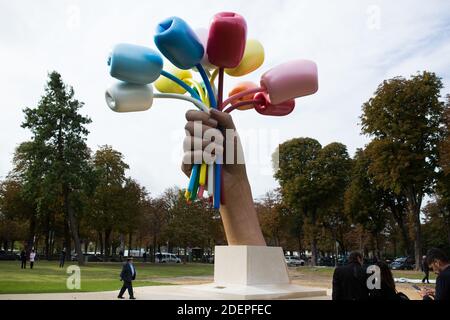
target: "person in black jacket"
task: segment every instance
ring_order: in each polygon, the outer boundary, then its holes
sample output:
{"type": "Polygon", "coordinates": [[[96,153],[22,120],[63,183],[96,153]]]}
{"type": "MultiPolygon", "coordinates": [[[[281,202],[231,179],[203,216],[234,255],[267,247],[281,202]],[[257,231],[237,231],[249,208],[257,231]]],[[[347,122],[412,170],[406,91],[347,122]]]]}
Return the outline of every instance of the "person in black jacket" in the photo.
{"type": "Polygon", "coordinates": [[[428,257],[424,256],[423,255],[422,266],[422,270],[424,273],[424,278],[422,279],[422,283],[423,283],[427,282],[429,285],[429,267],[426,261],[427,260],[426,258],[428,257]]]}
{"type": "Polygon", "coordinates": [[[133,264],[133,259],[132,257],[128,257],[126,262],[123,267],[120,276],[122,282],[123,280],[123,285],[118,296],[119,299],[124,299],[123,295],[128,288],[129,298],[133,300],[135,299],[132,285],[132,281],[135,280],[136,276],[136,272],[135,268],[133,264]]]}
{"type": "Polygon", "coordinates": [[[372,300],[392,300],[396,301],[409,300],[409,298],[404,294],[400,292],[397,292],[395,282],[391,271],[386,263],[381,261],[379,261],[374,265],[378,266],[380,273],[379,275],[380,279],[380,289],[375,288],[369,291],[369,298],[372,300]]]}
{"type": "Polygon", "coordinates": [[[27,263],[26,251],[24,250],[22,250],[20,254],[21,265],[21,269],[26,269],[26,261],[27,263]]]}
{"type": "Polygon", "coordinates": [[[333,275],[332,292],[332,300],[368,300],[367,276],[365,271],[362,266],[363,260],[363,256],[358,252],[352,252],[349,257],[347,265],[336,268],[333,275]]]}
{"type": "Polygon", "coordinates": [[[432,299],[440,301],[450,301],[450,262],[446,254],[440,249],[432,248],[427,253],[427,258],[426,262],[431,270],[432,270],[438,275],[436,281],[436,285],[435,290],[429,289],[423,289],[422,295],[424,300],[428,300],[432,299]]]}

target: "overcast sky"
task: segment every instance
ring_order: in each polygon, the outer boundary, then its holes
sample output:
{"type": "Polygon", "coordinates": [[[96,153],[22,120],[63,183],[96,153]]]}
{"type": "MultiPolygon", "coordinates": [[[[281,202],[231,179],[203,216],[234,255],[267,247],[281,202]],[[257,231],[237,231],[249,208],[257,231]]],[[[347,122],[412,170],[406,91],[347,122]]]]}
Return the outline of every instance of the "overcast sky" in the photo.
{"type": "MultiPolygon", "coordinates": [[[[106,143],[123,153],[130,168],[128,174],[139,181],[155,196],[170,186],[186,186],[187,180],[179,169],[185,112],[191,107],[188,103],[176,101],[155,101],[154,105],[147,113],[117,114],[110,111],[104,101],[104,91],[113,81],[109,76],[106,61],[109,51],[116,43],[125,42],[154,47],[153,37],[156,24],[168,16],[180,16],[194,27],[207,27],[212,16],[219,11],[232,11],[242,14],[247,20],[249,37],[262,41],[266,51],[266,60],[263,67],[244,79],[257,82],[263,72],[278,64],[292,59],[303,58],[314,60],[319,68],[319,92],[315,95],[298,100],[296,110],[285,118],[263,117],[252,111],[234,113],[234,120],[244,139],[244,148],[249,153],[254,152],[262,157],[249,160],[248,171],[254,195],[258,197],[278,186],[271,173],[261,160],[268,159],[278,143],[294,137],[313,137],[323,145],[336,141],[346,144],[351,155],[368,140],[360,134],[359,118],[362,103],[369,99],[378,85],[385,79],[396,76],[408,76],[420,70],[430,70],[442,77],[446,87],[442,94],[450,93],[450,0],[369,1],[242,0],[226,1],[196,0],[133,1],[43,0],[0,0],[0,88],[1,98],[0,129],[0,179],[11,169],[11,159],[16,146],[30,137],[30,133],[20,127],[23,117],[22,108],[36,106],[42,94],[48,71],[56,70],[62,74],[64,81],[74,87],[77,98],[86,103],[81,112],[92,118],[88,143],[93,150],[106,143]]],[[[241,79],[226,77],[226,92],[241,79]]]]}

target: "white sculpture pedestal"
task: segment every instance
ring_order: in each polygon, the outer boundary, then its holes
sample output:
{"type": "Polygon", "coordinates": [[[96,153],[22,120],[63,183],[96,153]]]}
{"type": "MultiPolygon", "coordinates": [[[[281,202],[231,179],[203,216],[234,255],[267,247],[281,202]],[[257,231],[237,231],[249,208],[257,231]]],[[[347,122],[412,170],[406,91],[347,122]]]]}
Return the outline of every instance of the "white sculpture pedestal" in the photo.
{"type": "Polygon", "coordinates": [[[213,295],[217,298],[221,296],[225,299],[284,299],[305,298],[326,296],[326,290],[299,286],[291,284],[282,248],[278,247],[248,246],[217,246],[215,250],[214,283],[205,285],[187,286],[184,288],[192,290],[200,290],[213,295]]]}

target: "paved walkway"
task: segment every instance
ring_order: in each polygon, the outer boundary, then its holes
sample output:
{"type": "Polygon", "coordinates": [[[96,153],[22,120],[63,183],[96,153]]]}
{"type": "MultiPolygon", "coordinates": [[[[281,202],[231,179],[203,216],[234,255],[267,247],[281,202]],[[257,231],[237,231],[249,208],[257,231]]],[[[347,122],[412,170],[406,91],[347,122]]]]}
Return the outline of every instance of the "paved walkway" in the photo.
{"type": "MultiPolygon", "coordinates": [[[[134,288],[136,298],[140,300],[221,300],[236,299],[236,296],[234,296],[223,294],[217,295],[197,290],[193,290],[186,285],[172,285],[170,286],[158,286],[138,287],[134,288]]],[[[70,293],[26,294],[10,294],[0,295],[0,300],[118,300],[117,297],[118,291],[108,291],[106,292],[70,293]]],[[[327,289],[327,296],[305,298],[305,300],[330,300],[330,293],[327,289]]],[[[127,292],[124,296],[128,298],[127,292]]]]}

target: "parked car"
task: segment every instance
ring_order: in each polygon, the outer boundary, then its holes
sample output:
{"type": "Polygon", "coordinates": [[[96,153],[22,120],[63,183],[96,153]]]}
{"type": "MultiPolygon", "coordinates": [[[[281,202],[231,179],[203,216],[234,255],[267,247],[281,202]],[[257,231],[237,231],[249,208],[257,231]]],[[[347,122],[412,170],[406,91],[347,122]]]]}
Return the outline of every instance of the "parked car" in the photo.
{"type": "Polygon", "coordinates": [[[319,257],[317,261],[317,265],[319,266],[323,266],[334,267],[335,265],[335,263],[334,258],[330,257],[319,257]]]}
{"type": "Polygon", "coordinates": [[[305,261],[296,256],[285,256],[285,260],[287,265],[291,267],[305,266],[305,261]]]}
{"type": "Polygon", "coordinates": [[[346,256],[341,256],[343,257],[339,257],[337,260],[337,265],[339,266],[343,266],[348,264],[348,257],[346,256]]]}
{"type": "Polygon", "coordinates": [[[410,257],[401,257],[396,259],[390,264],[390,268],[393,270],[413,270],[415,265],[414,262],[414,258],[410,257]]]}
{"type": "Polygon", "coordinates": [[[182,262],[180,258],[176,255],[171,253],[163,253],[159,254],[156,254],[155,257],[155,261],[159,263],[180,263],[182,262]]]}
{"type": "MultiPolygon", "coordinates": [[[[102,262],[104,261],[102,256],[98,256],[94,254],[91,254],[83,253],[84,261],[87,262],[102,262]]],[[[71,260],[73,261],[77,261],[78,259],[78,255],[75,253],[71,255],[71,260]]]]}
{"type": "Polygon", "coordinates": [[[14,252],[11,253],[10,251],[0,250],[0,260],[20,260],[20,255],[14,252]]]}

